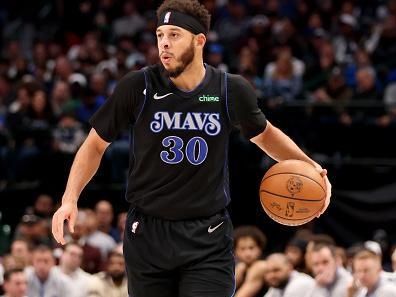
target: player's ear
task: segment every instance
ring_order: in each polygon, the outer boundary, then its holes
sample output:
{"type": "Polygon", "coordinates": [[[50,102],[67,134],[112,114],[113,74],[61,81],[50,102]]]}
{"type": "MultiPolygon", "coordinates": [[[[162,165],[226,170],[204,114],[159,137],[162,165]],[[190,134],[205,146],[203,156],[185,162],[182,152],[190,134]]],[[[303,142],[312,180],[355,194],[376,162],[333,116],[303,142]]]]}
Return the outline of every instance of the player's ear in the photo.
{"type": "Polygon", "coordinates": [[[200,33],[201,34],[197,34],[196,37],[195,36],[197,46],[201,47],[203,48],[206,42],[206,36],[204,34],[200,33]]]}

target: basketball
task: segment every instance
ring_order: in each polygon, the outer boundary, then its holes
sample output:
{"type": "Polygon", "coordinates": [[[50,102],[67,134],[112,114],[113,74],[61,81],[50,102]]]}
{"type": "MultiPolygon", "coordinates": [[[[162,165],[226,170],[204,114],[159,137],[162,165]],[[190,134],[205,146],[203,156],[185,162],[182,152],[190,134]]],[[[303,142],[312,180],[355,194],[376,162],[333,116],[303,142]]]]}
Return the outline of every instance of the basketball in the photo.
{"type": "Polygon", "coordinates": [[[260,186],[260,200],[263,208],[267,215],[280,224],[291,226],[295,226],[304,224],[310,221],[318,215],[325,204],[326,196],[326,185],[324,179],[316,169],[309,163],[299,160],[285,160],[274,165],[265,173],[260,186]]]}

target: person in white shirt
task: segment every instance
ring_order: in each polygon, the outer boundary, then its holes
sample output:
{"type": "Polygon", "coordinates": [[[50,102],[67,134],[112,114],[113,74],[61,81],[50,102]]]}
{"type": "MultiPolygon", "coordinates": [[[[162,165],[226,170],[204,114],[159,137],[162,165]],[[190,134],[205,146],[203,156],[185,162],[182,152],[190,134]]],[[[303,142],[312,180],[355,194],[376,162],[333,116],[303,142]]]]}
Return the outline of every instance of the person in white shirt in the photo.
{"type": "Polygon", "coordinates": [[[57,272],[67,277],[71,281],[73,285],[71,288],[72,294],[70,292],[70,296],[77,297],[86,297],[87,295],[89,282],[91,281],[92,276],[88,273],[81,269],[82,260],[83,254],[83,250],[81,246],[76,243],[68,243],[65,247],[62,255],[61,256],[59,266],[54,268],[57,272]]]}
{"type": "Polygon", "coordinates": [[[315,287],[310,296],[315,297],[345,297],[347,294],[347,289],[352,280],[352,277],[350,273],[342,267],[337,264],[336,253],[335,246],[323,243],[314,245],[311,254],[311,262],[313,274],[315,278],[316,283],[315,287]]]}
{"type": "Polygon", "coordinates": [[[32,256],[32,267],[27,267],[25,270],[28,282],[28,296],[35,297],[70,297],[70,289],[73,285],[66,277],[58,273],[54,269],[55,261],[52,250],[48,246],[40,245],[34,249],[32,256]]]}
{"type": "Polygon", "coordinates": [[[307,293],[311,292],[316,282],[308,275],[294,271],[291,263],[285,255],[280,253],[276,253],[268,256],[266,260],[267,270],[266,268],[265,279],[270,288],[264,297],[305,297],[307,293]]]}
{"type": "Polygon", "coordinates": [[[353,261],[354,280],[351,284],[348,290],[348,297],[396,297],[396,285],[382,277],[381,257],[372,251],[367,249],[363,249],[354,256],[353,261]]]}

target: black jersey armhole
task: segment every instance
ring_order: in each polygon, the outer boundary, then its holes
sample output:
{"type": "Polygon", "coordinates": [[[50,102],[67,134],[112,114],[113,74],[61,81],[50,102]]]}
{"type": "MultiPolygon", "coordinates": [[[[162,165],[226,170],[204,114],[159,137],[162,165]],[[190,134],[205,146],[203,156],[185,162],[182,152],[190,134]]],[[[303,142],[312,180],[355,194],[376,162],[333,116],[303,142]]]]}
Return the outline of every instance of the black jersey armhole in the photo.
{"type": "Polygon", "coordinates": [[[228,80],[227,72],[222,72],[221,85],[221,98],[224,98],[225,102],[225,107],[229,124],[233,123],[232,122],[232,121],[229,109],[228,92],[228,84],[227,80],[228,80]]]}
{"type": "Polygon", "coordinates": [[[138,114],[136,118],[135,125],[139,120],[141,115],[146,104],[147,99],[149,94],[149,87],[150,83],[149,76],[147,72],[147,67],[145,67],[142,69],[144,76],[145,84],[144,101],[138,114]]]}

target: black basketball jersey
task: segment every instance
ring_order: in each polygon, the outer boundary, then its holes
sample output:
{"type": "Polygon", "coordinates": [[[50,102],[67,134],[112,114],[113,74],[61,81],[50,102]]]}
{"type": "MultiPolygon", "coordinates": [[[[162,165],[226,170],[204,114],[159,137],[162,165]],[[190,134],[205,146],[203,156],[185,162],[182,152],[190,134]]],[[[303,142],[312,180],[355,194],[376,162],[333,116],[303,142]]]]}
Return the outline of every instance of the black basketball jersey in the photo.
{"type": "Polygon", "coordinates": [[[169,78],[164,75],[162,66],[149,66],[142,70],[130,73],[120,81],[113,94],[92,118],[90,123],[99,135],[108,142],[113,141],[121,130],[130,124],[131,135],[130,162],[126,199],[135,207],[145,214],[172,220],[189,219],[210,216],[226,207],[230,200],[229,194],[227,156],[229,135],[233,125],[239,125],[246,137],[250,138],[262,132],[266,125],[266,119],[257,106],[257,99],[254,91],[247,81],[239,76],[226,74],[207,65],[204,80],[193,90],[188,92],[178,89],[169,78]]]}

